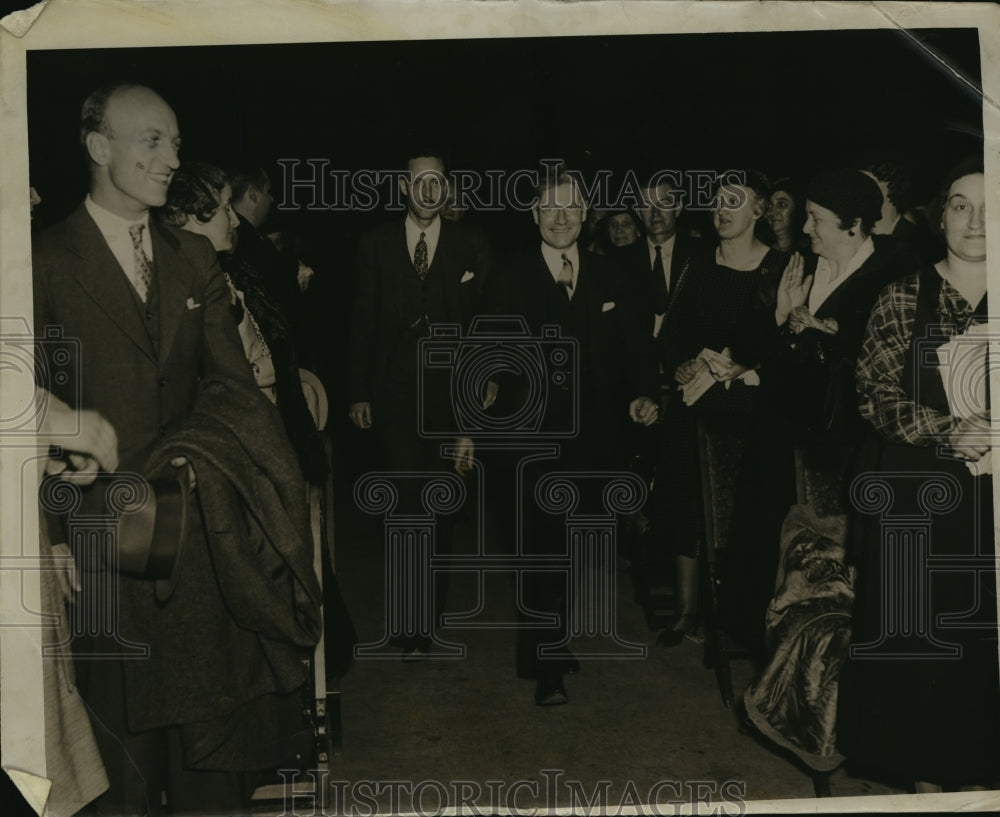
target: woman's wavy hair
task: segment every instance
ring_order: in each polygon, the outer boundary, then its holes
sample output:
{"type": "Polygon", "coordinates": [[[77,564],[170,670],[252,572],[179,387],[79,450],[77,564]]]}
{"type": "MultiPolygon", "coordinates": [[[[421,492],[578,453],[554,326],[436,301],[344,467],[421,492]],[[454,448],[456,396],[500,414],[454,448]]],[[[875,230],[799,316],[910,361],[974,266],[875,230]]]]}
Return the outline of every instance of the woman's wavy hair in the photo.
{"type": "Polygon", "coordinates": [[[175,171],[169,187],[167,201],[163,207],[158,210],[157,215],[163,222],[173,227],[182,228],[190,216],[205,224],[218,212],[222,190],[229,182],[226,173],[214,165],[201,162],[185,162],[175,171]]]}

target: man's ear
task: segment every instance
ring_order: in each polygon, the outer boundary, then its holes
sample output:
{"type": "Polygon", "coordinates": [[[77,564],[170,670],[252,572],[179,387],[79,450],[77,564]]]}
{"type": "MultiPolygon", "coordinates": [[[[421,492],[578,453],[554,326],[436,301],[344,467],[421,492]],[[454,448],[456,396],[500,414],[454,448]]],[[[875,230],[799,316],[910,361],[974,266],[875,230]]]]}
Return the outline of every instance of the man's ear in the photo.
{"type": "Polygon", "coordinates": [[[534,222],[537,226],[539,223],[539,205],[535,204],[531,210],[533,217],[534,222]]]}
{"type": "Polygon", "coordinates": [[[85,137],[85,144],[88,154],[93,162],[98,165],[103,166],[107,164],[109,160],[110,149],[109,140],[106,135],[96,131],[92,131],[85,137]]]}
{"type": "Polygon", "coordinates": [[[588,210],[586,203],[582,204],[582,211],[581,222],[586,222],[588,210]]]}
{"type": "Polygon", "coordinates": [[[410,184],[409,180],[402,178],[401,177],[398,181],[399,188],[404,197],[409,197],[410,184]]]}
{"type": "Polygon", "coordinates": [[[256,187],[252,185],[250,185],[247,190],[246,196],[252,203],[256,204],[258,200],[258,191],[256,187]]]}

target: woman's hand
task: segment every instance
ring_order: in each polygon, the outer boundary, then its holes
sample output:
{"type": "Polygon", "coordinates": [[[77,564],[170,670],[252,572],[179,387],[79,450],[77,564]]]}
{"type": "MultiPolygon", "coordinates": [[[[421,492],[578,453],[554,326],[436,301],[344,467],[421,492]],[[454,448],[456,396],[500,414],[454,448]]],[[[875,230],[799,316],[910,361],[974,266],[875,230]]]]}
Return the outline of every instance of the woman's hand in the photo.
{"type": "Polygon", "coordinates": [[[690,382],[699,372],[703,368],[707,365],[701,358],[693,358],[679,365],[675,371],[674,378],[677,383],[682,386],[690,382]]]}
{"type": "Polygon", "coordinates": [[[990,429],[990,419],[984,415],[978,415],[974,417],[960,420],[949,435],[949,441],[952,453],[956,458],[968,461],[979,461],[990,449],[989,441],[990,429]]]}
{"type": "Polygon", "coordinates": [[[747,366],[734,362],[732,362],[728,368],[724,372],[713,371],[713,377],[719,382],[727,382],[738,378],[751,368],[747,366]]]}
{"type": "Polygon", "coordinates": [[[775,313],[776,324],[780,326],[785,324],[791,312],[798,307],[805,304],[813,281],[813,275],[804,275],[804,259],[800,253],[794,253],[786,267],[778,286],[775,313]]]}

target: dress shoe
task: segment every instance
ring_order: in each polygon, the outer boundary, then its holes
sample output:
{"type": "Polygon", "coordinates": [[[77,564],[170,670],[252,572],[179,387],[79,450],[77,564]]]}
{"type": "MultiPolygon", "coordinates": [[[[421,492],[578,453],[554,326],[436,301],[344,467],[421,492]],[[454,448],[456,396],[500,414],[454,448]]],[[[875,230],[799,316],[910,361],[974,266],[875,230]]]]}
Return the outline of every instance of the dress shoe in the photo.
{"type": "Polygon", "coordinates": [[[561,648],[553,655],[534,659],[530,661],[519,653],[517,660],[516,672],[518,677],[524,679],[539,679],[543,673],[576,674],[580,672],[580,661],[566,648],[561,648]]]}
{"type": "Polygon", "coordinates": [[[431,640],[429,636],[419,635],[410,638],[408,645],[403,649],[402,662],[407,663],[416,662],[425,660],[429,657],[431,650],[431,640]]]}
{"type": "Polygon", "coordinates": [[[682,614],[676,619],[672,628],[665,629],[661,631],[656,641],[657,645],[668,647],[673,647],[678,645],[683,641],[686,636],[694,631],[696,623],[696,617],[692,614],[682,614]]]}
{"type": "Polygon", "coordinates": [[[535,696],[535,704],[539,706],[550,706],[563,705],[569,703],[562,675],[557,673],[545,672],[540,675],[536,683],[535,696]]]}

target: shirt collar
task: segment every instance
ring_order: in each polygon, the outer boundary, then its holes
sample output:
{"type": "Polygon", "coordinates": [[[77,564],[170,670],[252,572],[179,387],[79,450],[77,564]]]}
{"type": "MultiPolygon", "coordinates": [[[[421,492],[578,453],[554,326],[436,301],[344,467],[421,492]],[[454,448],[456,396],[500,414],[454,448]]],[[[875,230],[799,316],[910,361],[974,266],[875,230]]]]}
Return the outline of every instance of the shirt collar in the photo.
{"type": "Polygon", "coordinates": [[[103,235],[115,234],[123,231],[127,234],[130,227],[137,224],[143,224],[148,234],[149,214],[147,210],[140,219],[132,220],[125,219],[110,211],[95,202],[92,197],[88,194],[85,200],[85,206],[88,212],[95,222],[103,235]]]}
{"type": "Polygon", "coordinates": [[[427,228],[422,228],[413,221],[412,216],[408,213],[404,223],[408,238],[412,238],[414,243],[419,240],[420,233],[423,232],[428,243],[436,242],[439,236],[441,228],[441,221],[440,216],[436,216],[431,224],[427,228]]]}
{"type": "Polygon", "coordinates": [[[579,255],[578,244],[576,243],[565,249],[557,249],[542,241],[541,248],[542,256],[555,280],[562,268],[562,256],[565,255],[572,265],[574,286],[579,272],[579,255]]]}
{"type": "Polygon", "coordinates": [[[672,254],[674,248],[676,237],[676,232],[671,237],[661,244],[657,245],[648,235],[646,238],[650,255],[655,257],[655,246],[661,246],[661,255],[665,255],[672,254]]]}

